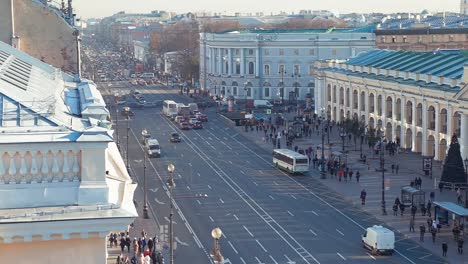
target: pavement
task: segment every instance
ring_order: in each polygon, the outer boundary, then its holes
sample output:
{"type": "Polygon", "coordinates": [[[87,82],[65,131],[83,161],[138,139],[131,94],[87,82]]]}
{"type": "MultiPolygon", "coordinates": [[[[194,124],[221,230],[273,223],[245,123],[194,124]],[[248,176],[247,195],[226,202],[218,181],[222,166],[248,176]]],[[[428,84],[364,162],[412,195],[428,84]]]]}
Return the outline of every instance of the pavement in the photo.
{"type": "MultiPolygon", "coordinates": [[[[435,254],[442,256],[442,243],[446,242],[448,246],[447,262],[454,263],[468,263],[468,256],[457,254],[457,245],[450,227],[443,227],[436,237],[435,243],[432,242],[431,234],[426,232],[424,242],[420,242],[419,225],[426,225],[427,216],[423,216],[418,212],[415,219],[416,232],[409,232],[410,213],[407,209],[403,216],[394,216],[392,209],[393,203],[396,197],[400,197],[400,187],[408,185],[416,177],[420,177],[422,181],[422,190],[426,192],[426,204],[431,191],[435,193],[435,201],[447,201],[456,202],[456,192],[452,190],[444,190],[440,192],[437,187],[438,180],[442,172],[442,162],[433,161],[433,176],[426,176],[422,169],[422,158],[420,154],[409,151],[402,151],[394,156],[385,155],[386,165],[385,179],[390,182],[390,188],[385,191],[387,215],[382,215],[382,194],[381,190],[382,184],[382,172],[376,172],[376,168],[380,167],[379,157],[374,155],[367,145],[363,144],[363,155],[367,156],[370,161],[369,166],[360,161],[359,140],[356,146],[353,141],[346,140],[345,147],[349,166],[354,172],[359,171],[361,175],[359,184],[354,176],[352,180],[338,182],[338,178],[327,174],[327,178],[320,180],[324,185],[342,195],[345,200],[361,208],[401,234],[404,238],[409,238],[435,254]],[[360,193],[363,188],[367,193],[366,205],[361,207],[360,193]],[[398,174],[391,172],[391,164],[400,165],[398,174]]],[[[251,131],[245,132],[244,127],[236,127],[237,131],[270,153],[273,149],[271,142],[263,142],[263,132],[251,131]]],[[[322,137],[315,133],[310,137],[298,139],[292,144],[302,150],[310,146],[314,147],[321,144],[322,137]]],[[[337,127],[335,126],[329,136],[333,151],[342,152],[342,139],[339,134],[337,127]]],[[[311,166],[311,175],[319,179],[319,171],[311,166]]],[[[287,146],[284,137],[281,142],[281,146],[287,146]]],[[[285,113],[286,117],[292,119],[292,114],[285,113]]],[[[227,124],[235,127],[231,121],[226,120],[227,124]]],[[[278,130],[280,131],[285,128],[280,126],[278,130]]],[[[468,237],[465,233],[465,242],[468,237]]],[[[327,134],[324,141],[327,142],[327,134]]]]}

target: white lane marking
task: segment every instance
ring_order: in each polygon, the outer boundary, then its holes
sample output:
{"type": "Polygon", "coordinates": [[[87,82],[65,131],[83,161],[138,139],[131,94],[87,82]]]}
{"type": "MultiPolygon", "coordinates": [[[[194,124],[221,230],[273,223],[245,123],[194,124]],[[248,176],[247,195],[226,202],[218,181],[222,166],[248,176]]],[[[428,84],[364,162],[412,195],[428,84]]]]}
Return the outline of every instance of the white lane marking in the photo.
{"type": "Polygon", "coordinates": [[[294,217],[294,214],[292,213],[288,210],[287,209],[288,214],[294,217]]]}
{"type": "Polygon", "coordinates": [[[148,189],[153,192],[154,192],[154,193],[158,191],[158,188],[153,188],[155,189],[148,189]]]}
{"type": "Polygon", "coordinates": [[[309,211],[311,212],[315,215],[318,216],[318,212],[317,214],[316,212],[312,210],[313,211],[309,211]]]}
{"type": "Polygon", "coordinates": [[[259,185],[255,182],[252,182],[257,186],[259,185]]]}
{"type": "Polygon", "coordinates": [[[209,128],[212,130],[214,130],[214,128],[209,128]]]}
{"type": "Polygon", "coordinates": [[[260,175],[261,174],[264,174],[262,170],[259,170],[260,175]]]}
{"type": "Polygon", "coordinates": [[[220,198],[219,197],[220,202],[224,204],[224,201],[220,198]]]}
{"type": "MultiPolygon", "coordinates": [[[[163,218],[168,222],[170,222],[170,220],[167,216],[165,217],[163,218]]],[[[172,220],[173,224],[177,224],[178,223],[174,220],[172,220]]]]}
{"type": "Polygon", "coordinates": [[[248,160],[245,161],[250,164],[251,162],[248,160]]]}
{"type": "Polygon", "coordinates": [[[211,144],[207,141],[204,141],[209,145],[211,144]]]}
{"type": "Polygon", "coordinates": [[[270,259],[275,263],[273,264],[278,264],[278,262],[270,255],[269,254],[270,259]]]}
{"type": "Polygon", "coordinates": [[[214,149],[215,150],[217,149],[215,147],[210,145],[210,147],[214,149]]]}
{"type": "Polygon", "coordinates": [[[346,258],[339,253],[337,252],[338,257],[339,256],[344,260],[346,260],[346,258]]]}
{"type": "Polygon", "coordinates": [[[271,195],[268,196],[273,200],[275,200],[275,198],[271,195]]]}
{"type": "Polygon", "coordinates": [[[245,172],[241,170],[240,172],[245,175],[245,172]]]}
{"type": "Polygon", "coordinates": [[[197,202],[200,206],[201,204],[201,203],[198,199],[197,202]]]}
{"type": "Polygon", "coordinates": [[[264,246],[260,243],[258,239],[255,239],[255,240],[260,247],[265,251],[263,252],[268,252],[264,246]]]}
{"type": "Polygon", "coordinates": [[[344,233],[342,232],[338,229],[336,229],[337,232],[343,236],[344,236],[344,233]]]}
{"type": "Polygon", "coordinates": [[[276,185],[280,185],[275,181],[272,182],[276,185]]]}
{"type": "Polygon", "coordinates": [[[212,188],[209,184],[208,187],[209,189],[213,189],[212,188]]]}
{"type": "Polygon", "coordinates": [[[187,164],[191,167],[192,167],[192,164],[190,163],[187,164]]]}
{"type": "Polygon", "coordinates": [[[181,155],[182,159],[184,156],[182,152],[181,155]]]}
{"type": "Polygon", "coordinates": [[[228,162],[231,164],[233,164],[233,162],[229,160],[228,162]]]}
{"type": "Polygon", "coordinates": [[[223,137],[224,140],[229,140],[225,137],[223,137]]]}
{"type": "Polygon", "coordinates": [[[236,254],[238,254],[238,252],[231,242],[229,240],[228,243],[236,254]]]}
{"type": "Polygon", "coordinates": [[[258,264],[264,264],[266,263],[262,263],[257,256],[256,258],[255,256],[256,261],[257,259],[258,264]]]}
{"type": "Polygon", "coordinates": [[[201,174],[199,173],[196,174],[199,176],[201,176],[201,174]]]}
{"type": "Polygon", "coordinates": [[[166,203],[160,201],[156,198],[154,198],[155,202],[162,205],[166,203]]]}
{"type": "Polygon", "coordinates": [[[175,240],[180,244],[184,246],[189,246],[189,244],[181,241],[178,237],[175,237],[175,240]]]}
{"type": "Polygon", "coordinates": [[[318,235],[313,231],[314,230],[309,229],[310,232],[316,236],[318,235]]]}
{"type": "Polygon", "coordinates": [[[254,236],[248,229],[244,224],[243,227],[250,235],[250,236],[254,237],[254,236]]]}
{"type": "Polygon", "coordinates": [[[189,186],[188,185],[186,186],[188,190],[191,190],[189,186]]]}
{"type": "Polygon", "coordinates": [[[240,259],[241,260],[243,264],[247,264],[241,256],[240,259]]]}
{"type": "Polygon", "coordinates": [[[289,195],[294,199],[297,200],[297,199],[293,194],[289,195]]]}
{"type": "Polygon", "coordinates": [[[239,220],[239,219],[234,213],[233,216],[238,222],[239,220]]]}
{"type": "Polygon", "coordinates": [[[212,222],[214,222],[214,220],[210,215],[209,218],[211,221],[212,222]]]}
{"type": "Polygon", "coordinates": [[[297,263],[293,261],[286,255],[283,256],[288,260],[287,264],[295,264],[297,263]]]}
{"type": "Polygon", "coordinates": [[[377,259],[369,253],[366,254],[370,256],[368,257],[370,257],[375,260],[377,259]]]}
{"type": "Polygon", "coordinates": [[[212,141],[213,139],[210,137],[207,138],[212,141]]]}

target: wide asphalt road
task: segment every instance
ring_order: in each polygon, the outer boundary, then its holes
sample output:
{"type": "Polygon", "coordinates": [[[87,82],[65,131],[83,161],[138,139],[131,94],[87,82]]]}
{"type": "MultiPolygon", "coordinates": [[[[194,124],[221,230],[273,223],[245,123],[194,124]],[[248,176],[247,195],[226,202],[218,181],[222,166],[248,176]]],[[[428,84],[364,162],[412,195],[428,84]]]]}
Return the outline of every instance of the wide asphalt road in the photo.
{"type": "MultiPolygon", "coordinates": [[[[165,183],[169,177],[166,166],[172,162],[176,167],[174,175],[176,186],[174,190],[175,211],[176,263],[210,263],[209,252],[214,244],[209,232],[215,227],[220,227],[224,234],[220,240],[221,250],[228,263],[286,263],[445,263],[414,242],[397,235],[396,252],[393,256],[372,256],[361,246],[360,237],[366,227],[380,223],[377,219],[346,202],[343,197],[322,185],[317,175],[291,176],[272,167],[271,154],[253,144],[235,129],[226,124],[224,119],[211,110],[206,111],[210,120],[202,130],[180,131],[174,123],[161,115],[161,108],[134,110],[135,114],[129,124],[129,157],[134,177],[143,184],[143,152],[140,144],[141,130],[145,128],[161,142],[162,158],[153,158],[148,161],[146,173],[148,180],[148,201],[158,223],[163,226],[168,225],[169,206],[168,191],[165,183]],[[169,133],[178,131],[182,136],[182,143],[169,143],[169,133]],[[207,194],[208,198],[198,198],[197,194],[207,194]]],[[[180,102],[188,102],[189,98],[177,94],[177,90],[171,90],[163,87],[142,89],[138,87],[148,101],[170,99],[180,102]]],[[[120,122],[119,127],[121,150],[126,151],[126,123],[120,122]]],[[[133,88],[126,84],[122,90],[133,88]]],[[[112,85],[105,89],[112,91],[112,85]]]]}

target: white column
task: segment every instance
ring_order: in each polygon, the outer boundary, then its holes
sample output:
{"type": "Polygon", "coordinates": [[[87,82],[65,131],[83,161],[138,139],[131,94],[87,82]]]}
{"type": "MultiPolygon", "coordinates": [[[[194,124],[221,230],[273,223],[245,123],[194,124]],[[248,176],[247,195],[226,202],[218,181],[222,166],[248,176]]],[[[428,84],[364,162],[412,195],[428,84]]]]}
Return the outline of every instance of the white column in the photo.
{"type": "Polygon", "coordinates": [[[468,115],[464,113],[461,113],[461,118],[460,137],[460,146],[461,156],[463,160],[468,157],[468,115]]]}
{"type": "Polygon", "coordinates": [[[357,110],[358,116],[359,121],[361,117],[362,98],[361,100],[361,92],[358,88],[357,92],[358,108],[358,112],[357,110]]]}
{"type": "Polygon", "coordinates": [[[417,107],[416,100],[415,98],[412,98],[412,151],[415,152],[416,150],[416,137],[417,133],[416,124],[417,107]]]}
{"type": "Polygon", "coordinates": [[[49,175],[48,161],[47,160],[48,152],[43,152],[42,155],[41,175],[41,181],[44,183],[49,181],[48,177],[49,175]]]}
{"type": "Polygon", "coordinates": [[[259,48],[258,46],[255,50],[255,57],[256,61],[255,66],[255,76],[258,77],[260,72],[260,55],[259,48]]]}
{"type": "Polygon", "coordinates": [[[0,152],[0,184],[4,184],[5,183],[4,178],[4,177],[6,173],[6,166],[5,166],[3,158],[4,152],[0,152]]]}
{"type": "Polygon", "coordinates": [[[406,148],[406,119],[407,121],[406,114],[406,101],[405,96],[402,96],[400,99],[401,103],[400,107],[401,117],[400,121],[401,119],[400,125],[401,123],[400,140],[400,145],[402,148],[406,148]]]}
{"type": "Polygon", "coordinates": [[[210,67],[210,72],[211,74],[215,74],[215,66],[214,68],[215,62],[215,55],[214,48],[211,48],[209,49],[210,53],[210,59],[209,63],[210,67]]]}
{"type": "Polygon", "coordinates": [[[240,51],[240,75],[243,76],[245,75],[245,61],[244,48],[241,48],[240,51]]]}
{"type": "Polygon", "coordinates": [[[18,152],[20,156],[20,170],[19,168],[20,176],[20,183],[25,184],[26,182],[27,164],[25,158],[25,156],[27,152],[18,152]]]}
{"type": "MultiPolygon", "coordinates": [[[[396,117],[396,97],[393,93],[392,98],[392,124],[396,123],[394,122],[397,118],[396,117]]],[[[401,100],[400,101],[401,103],[401,100]]]]}
{"type": "Polygon", "coordinates": [[[423,100],[422,107],[422,155],[427,155],[427,101],[425,100],[423,100]]]}
{"type": "Polygon", "coordinates": [[[233,71],[232,68],[232,49],[230,48],[228,48],[228,75],[232,75],[233,71]]]}
{"type": "Polygon", "coordinates": [[[335,120],[334,120],[335,110],[334,111],[335,102],[334,104],[336,90],[333,85],[329,84],[331,85],[331,90],[330,88],[331,94],[331,104],[330,102],[331,108],[331,117],[330,119],[334,121],[337,121],[335,120]]]}
{"type": "Polygon", "coordinates": [[[10,157],[10,161],[8,173],[10,177],[8,182],[6,183],[15,184],[16,184],[16,176],[17,172],[16,159],[16,152],[9,152],[10,157]]]}
{"type": "Polygon", "coordinates": [[[218,71],[217,71],[220,76],[222,73],[222,49],[220,48],[218,48],[218,71]]]}
{"type": "Polygon", "coordinates": [[[435,160],[439,160],[440,159],[439,154],[439,144],[440,132],[439,134],[440,119],[439,117],[440,107],[438,103],[435,106],[435,137],[434,135],[435,143],[435,149],[434,147],[435,152],[435,156],[434,158],[435,160]]]}
{"type": "MultiPolygon", "coordinates": [[[[336,107],[337,111],[337,120],[336,120],[337,122],[341,121],[342,116],[341,115],[341,107],[342,109],[341,100],[341,88],[339,84],[337,87],[337,109],[336,107]]],[[[343,95],[344,97],[344,93],[343,91],[343,95]]]]}
{"type": "MultiPolygon", "coordinates": [[[[374,112],[375,118],[373,119],[377,119],[378,115],[379,117],[378,112],[378,96],[377,91],[374,91],[374,112]]],[[[375,120],[375,124],[377,124],[377,120],[375,120]]]]}
{"type": "Polygon", "coordinates": [[[39,172],[38,167],[37,160],[37,156],[38,152],[31,152],[31,159],[32,157],[31,163],[31,167],[30,172],[32,177],[31,182],[32,183],[36,183],[41,181],[37,178],[39,172]]]}
{"type": "Polygon", "coordinates": [[[67,182],[70,181],[69,174],[70,174],[69,157],[68,155],[69,151],[62,151],[63,155],[63,164],[62,169],[63,177],[63,181],[67,182]]]}
{"type": "Polygon", "coordinates": [[[452,120],[453,118],[452,107],[453,106],[449,105],[447,107],[447,134],[448,138],[447,142],[447,146],[448,148],[451,142],[451,138],[453,134],[452,120]]]}
{"type": "Polygon", "coordinates": [[[366,125],[369,125],[369,106],[370,102],[369,97],[369,92],[370,91],[366,90],[363,92],[365,93],[364,98],[365,114],[365,118],[366,120],[365,121],[366,125]]]}
{"type": "MultiPolygon", "coordinates": [[[[384,131],[386,128],[386,114],[387,102],[386,97],[387,97],[385,93],[383,93],[382,96],[382,104],[381,102],[382,108],[382,125],[384,131]]],[[[390,138],[389,140],[391,140],[390,138]]]]}
{"type": "Polygon", "coordinates": [[[354,108],[354,92],[351,86],[350,87],[350,97],[349,101],[350,105],[349,104],[350,110],[350,116],[351,120],[353,118],[354,108]]]}

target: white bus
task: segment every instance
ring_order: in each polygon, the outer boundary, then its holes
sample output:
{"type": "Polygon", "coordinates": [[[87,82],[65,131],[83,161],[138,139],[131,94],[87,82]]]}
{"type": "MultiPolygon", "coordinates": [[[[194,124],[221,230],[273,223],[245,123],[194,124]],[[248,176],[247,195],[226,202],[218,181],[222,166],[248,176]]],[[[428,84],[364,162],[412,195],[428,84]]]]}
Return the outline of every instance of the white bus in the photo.
{"type": "Polygon", "coordinates": [[[278,168],[286,171],[290,173],[305,173],[309,171],[309,161],[307,156],[298,153],[292,150],[286,149],[273,149],[273,164],[278,168]]]}
{"type": "Polygon", "coordinates": [[[164,100],[163,103],[163,111],[164,115],[168,117],[172,117],[173,115],[177,115],[178,110],[177,107],[177,103],[171,100],[164,100]]]}

